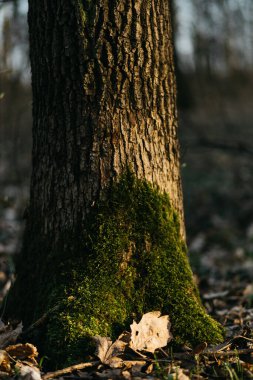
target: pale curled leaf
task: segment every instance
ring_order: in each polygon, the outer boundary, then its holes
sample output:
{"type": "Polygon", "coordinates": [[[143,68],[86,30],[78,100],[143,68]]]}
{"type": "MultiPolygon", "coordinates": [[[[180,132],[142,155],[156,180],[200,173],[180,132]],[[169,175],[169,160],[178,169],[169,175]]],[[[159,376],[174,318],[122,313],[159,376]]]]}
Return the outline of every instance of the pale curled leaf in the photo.
{"type": "Polygon", "coordinates": [[[138,325],[134,320],[131,326],[131,336],[130,347],[134,349],[134,350],[145,351],[153,353],[156,349],[160,348],[165,347],[172,338],[172,334],[170,332],[170,327],[169,316],[159,316],[162,314],[158,311],[153,311],[155,312],[150,312],[143,315],[141,320],[138,325]]]}

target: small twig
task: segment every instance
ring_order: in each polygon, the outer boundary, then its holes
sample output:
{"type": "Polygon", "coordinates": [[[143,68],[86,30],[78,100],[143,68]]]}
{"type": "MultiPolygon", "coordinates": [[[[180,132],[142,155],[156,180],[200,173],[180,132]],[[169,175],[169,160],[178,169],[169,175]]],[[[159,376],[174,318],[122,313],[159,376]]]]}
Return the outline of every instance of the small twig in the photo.
{"type": "Polygon", "coordinates": [[[150,360],[149,359],[147,356],[136,350],[131,347],[130,347],[133,352],[137,355],[141,357],[146,360],[150,360]]]}
{"type": "Polygon", "coordinates": [[[168,353],[164,350],[161,348],[159,348],[160,352],[163,354],[164,354],[165,357],[169,357],[168,353]]]}
{"type": "Polygon", "coordinates": [[[231,347],[231,346],[233,342],[234,338],[232,339],[230,339],[230,340],[217,345],[218,346],[214,346],[211,350],[209,349],[205,349],[207,350],[203,352],[205,353],[206,352],[220,352],[226,350],[231,347]]]}
{"type": "MultiPolygon", "coordinates": [[[[204,351],[197,355],[201,356],[205,356],[224,357],[233,356],[237,355],[248,354],[253,352],[253,349],[236,349],[238,350],[220,351],[204,351]]],[[[193,358],[195,356],[192,351],[188,353],[173,353],[173,358],[180,360],[193,358]]],[[[156,362],[154,361],[162,362],[170,362],[173,360],[171,359],[157,359],[153,361],[156,362]]]]}
{"type": "Polygon", "coordinates": [[[253,339],[247,337],[242,335],[237,335],[239,336],[235,336],[233,339],[233,341],[237,339],[243,339],[249,342],[253,343],[253,339]]]}
{"type": "Polygon", "coordinates": [[[153,363],[158,362],[167,362],[169,363],[174,361],[172,360],[188,360],[194,358],[194,356],[191,352],[187,353],[188,352],[184,353],[173,353],[173,357],[168,357],[167,359],[163,358],[159,359],[151,359],[152,364],[153,363]]]}
{"type": "Polygon", "coordinates": [[[58,377],[72,372],[76,370],[80,370],[82,369],[96,366],[102,362],[98,361],[92,361],[94,362],[90,362],[82,363],[65,368],[57,371],[45,374],[42,378],[44,380],[52,379],[58,377]]]}
{"type": "Polygon", "coordinates": [[[253,349],[236,349],[238,350],[220,351],[208,351],[201,353],[201,355],[206,356],[224,357],[238,355],[253,353],[253,349]]]}

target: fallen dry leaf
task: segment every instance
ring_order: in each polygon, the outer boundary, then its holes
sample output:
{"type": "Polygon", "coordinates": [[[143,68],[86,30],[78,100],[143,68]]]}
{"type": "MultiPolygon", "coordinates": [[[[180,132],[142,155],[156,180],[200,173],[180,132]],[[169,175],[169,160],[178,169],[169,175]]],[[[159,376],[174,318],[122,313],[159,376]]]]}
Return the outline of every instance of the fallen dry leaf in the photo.
{"type": "Polygon", "coordinates": [[[112,340],[111,339],[107,337],[95,336],[93,338],[96,343],[96,355],[101,361],[103,363],[106,361],[108,352],[112,344],[112,340]]]}
{"type": "Polygon", "coordinates": [[[197,355],[203,352],[207,347],[207,343],[205,342],[202,343],[195,347],[193,351],[192,352],[193,355],[197,355]]]}
{"type": "Polygon", "coordinates": [[[142,360],[143,361],[137,360],[124,360],[124,368],[126,369],[130,369],[135,366],[138,365],[142,367],[144,367],[146,365],[146,361],[142,360]]]}
{"type": "Polygon", "coordinates": [[[6,352],[12,357],[16,359],[22,360],[28,358],[34,358],[38,356],[38,352],[36,347],[34,345],[27,343],[25,344],[21,344],[11,345],[7,347],[6,348],[6,352]]]}
{"type": "Polygon", "coordinates": [[[138,325],[134,320],[131,326],[131,336],[130,347],[135,350],[144,351],[154,353],[155,350],[159,348],[165,347],[172,338],[172,334],[170,332],[170,327],[169,316],[159,316],[162,314],[158,311],[155,311],[144,314],[141,320],[138,325]]]}
{"type": "Polygon", "coordinates": [[[125,370],[121,372],[123,373],[121,374],[123,378],[127,380],[131,380],[132,378],[132,377],[129,371],[125,370]]]}
{"type": "Polygon", "coordinates": [[[147,374],[151,374],[154,368],[154,364],[152,363],[150,364],[146,367],[145,372],[147,374]]]}
{"type": "Polygon", "coordinates": [[[9,324],[5,325],[1,320],[0,327],[0,348],[5,348],[7,345],[15,343],[19,335],[21,334],[22,330],[22,322],[18,324],[16,328],[15,329],[9,324]]]}
{"type": "Polygon", "coordinates": [[[0,371],[2,372],[6,372],[10,373],[11,371],[10,359],[8,354],[7,354],[5,350],[0,350],[0,371]]]}
{"type": "Polygon", "coordinates": [[[126,333],[122,333],[117,340],[113,343],[110,338],[106,337],[96,336],[93,338],[95,341],[97,346],[96,349],[96,354],[103,364],[109,365],[112,368],[120,368],[123,366],[123,362],[121,358],[119,356],[123,354],[126,346],[127,344],[126,333]]]}

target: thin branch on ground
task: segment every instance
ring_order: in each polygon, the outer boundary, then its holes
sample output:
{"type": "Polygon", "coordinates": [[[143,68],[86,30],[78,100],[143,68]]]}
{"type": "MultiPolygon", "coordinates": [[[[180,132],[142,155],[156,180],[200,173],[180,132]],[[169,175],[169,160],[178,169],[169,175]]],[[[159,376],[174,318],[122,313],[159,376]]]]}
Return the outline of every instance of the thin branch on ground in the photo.
{"type": "Polygon", "coordinates": [[[82,363],[65,368],[54,372],[48,373],[43,376],[42,377],[43,380],[46,380],[56,378],[63,375],[68,374],[74,371],[96,366],[102,362],[98,361],[94,361],[92,362],[88,362],[82,363]]]}

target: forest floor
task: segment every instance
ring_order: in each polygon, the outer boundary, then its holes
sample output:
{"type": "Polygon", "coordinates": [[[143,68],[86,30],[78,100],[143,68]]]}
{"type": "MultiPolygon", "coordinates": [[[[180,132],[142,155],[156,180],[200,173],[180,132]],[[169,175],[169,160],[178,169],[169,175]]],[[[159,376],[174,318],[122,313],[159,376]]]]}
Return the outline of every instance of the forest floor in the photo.
{"type": "MultiPolygon", "coordinates": [[[[33,346],[27,345],[9,344],[16,341],[20,326],[13,330],[10,326],[0,325],[0,377],[15,378],[24,378],[28,380],[36,380],[53,378],[74,380],[83,379],[173,379],[183,380],[192,379],[229,379],[233,380],[253,378],[253,284],[252,280],[253,266],[253,257],[241,249],[225,250],[214,244],[203,250],[203,236],[200,232],[190,241],[192,267],[196,273],[195,277],[199,287],[203,303],[208,312],[224,326],[226,331],[226,337],[223,344],[216,346],[207,346],[205,342],[199,346],[194,348],[182,347],[175,352],[171,350],[170,346],[156,349],[154,354],[132,349],[125,345],[122,352],[122,342],[116,342],[116,350],[107,343],[98,354],[75,366],[53,373],[43,373],[43,362],[47,363],[45,358],[37,358],[37,352],[33,346]]],[[[13,255],[19,247],[22,230],[22,223],[18,216],[21,205],[9,202],[3,209],[0,220],[1,225],[0,246],[0,281],[1,285],[0,298],[3,299],[11,283],[13,276],[13,255]]]]}

